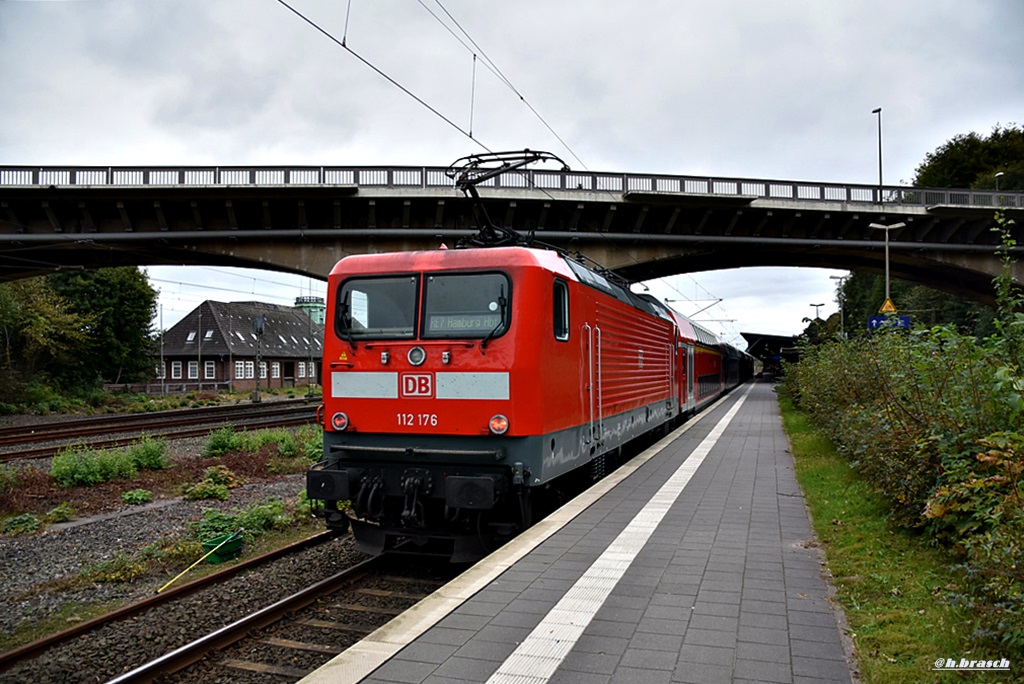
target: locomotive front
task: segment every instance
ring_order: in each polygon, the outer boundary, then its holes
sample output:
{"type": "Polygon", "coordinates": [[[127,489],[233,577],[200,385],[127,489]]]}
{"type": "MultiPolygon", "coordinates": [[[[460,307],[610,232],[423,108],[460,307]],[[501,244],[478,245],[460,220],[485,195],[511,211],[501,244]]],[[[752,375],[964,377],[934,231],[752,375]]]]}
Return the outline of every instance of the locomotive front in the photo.
{"type": "Polygon", "coordinates": [[[513,372],[516,333],[524,326],[515,320],[513,302],[527,296],[520,266],[513,257],[526,250],[447,250],[347,257],[337,264],[329,279],[327,324],[325,333],[324,460],[307,474],[308,496],[325,501],[328,528],[345,529],[351,523],[359,548],[376,555],[403,538],[422,544],[442,542],[456,560],[480,556],[484,540],[525,527],[527,514],[524,474],[531,468],[518,454],[526,408],[516,410],[511,401],[514,383],[525,381],[513,372]]]}

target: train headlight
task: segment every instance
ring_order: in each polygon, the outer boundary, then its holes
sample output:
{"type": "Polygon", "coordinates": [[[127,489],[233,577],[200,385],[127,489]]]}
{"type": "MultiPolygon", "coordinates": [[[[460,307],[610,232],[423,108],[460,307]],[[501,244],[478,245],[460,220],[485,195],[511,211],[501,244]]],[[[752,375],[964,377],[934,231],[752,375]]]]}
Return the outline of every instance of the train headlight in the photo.
{"type": "Polygon", "coordinates": [[[331,426],[337,431],[344,431],[349,425],[349,419],[346,413],[338,412],[331,417],[331,426]]]}
{"type": "Polygon", "coordinates": [[[509,426],[509,421],[504,415],[498,414],[489,419],[489,428],[492,433],[496,435],[501,435],[507,433],[509,426]]]}
{"type": "Polygon", "coordinates": [[[414,366],[419,366],[426,360],[426,351],[421,347],[417,346],[410,349],[407,355],[407,358],[410,364],[414,366]]]}

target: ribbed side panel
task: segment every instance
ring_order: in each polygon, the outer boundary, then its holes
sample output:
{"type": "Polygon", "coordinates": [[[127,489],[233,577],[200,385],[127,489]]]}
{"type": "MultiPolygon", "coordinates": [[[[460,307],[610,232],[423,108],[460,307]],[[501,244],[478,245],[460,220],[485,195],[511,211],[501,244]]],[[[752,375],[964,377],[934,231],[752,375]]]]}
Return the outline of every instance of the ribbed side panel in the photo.
{"type": "Polygon", "coordinates": [[[670,397],[672,337],[670,323],[657,318],[636,315],[636,311],[623,311],[600,301],[597,306],[597,327],[600,331],[598,350],[600,374],[599,387],[602,410],[605,415],[670,397]]]}

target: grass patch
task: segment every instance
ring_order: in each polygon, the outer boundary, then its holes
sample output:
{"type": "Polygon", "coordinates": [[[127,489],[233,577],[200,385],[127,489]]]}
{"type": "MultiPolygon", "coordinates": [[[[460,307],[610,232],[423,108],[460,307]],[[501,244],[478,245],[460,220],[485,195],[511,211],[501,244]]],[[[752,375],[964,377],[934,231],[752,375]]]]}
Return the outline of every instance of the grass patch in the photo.
{"type": "MultiPolygon", "coordinates": [[[[817,433],[787,397],[779,399],[795,460],[796,474],[813,517],[814,528],[825,549],[827,560],[857,651],[864,684],[963,681],[956,673],[931,671],[936,659],[971,657],[973,645],[970,639],[973,623],[944,600],[945,595],[958,587],[962,579],[950,566],[948,555],[930,545],[927,540],[891,525],[887,506],[833,449],[829,441],[817,433]]],[[[973,658],[998,658],[1003,654],[975,651],[973,658]]]]}
{"type": "Polygon", "coordinates": [[[61,605],[59,609],[45,616],[34,616],[30,614],[13,631],[0,631],[0,652],[5,652],[61,631],[72,626],[109,613],[125,605],[126,601],[85,602],[70,600],[61,605]]]}

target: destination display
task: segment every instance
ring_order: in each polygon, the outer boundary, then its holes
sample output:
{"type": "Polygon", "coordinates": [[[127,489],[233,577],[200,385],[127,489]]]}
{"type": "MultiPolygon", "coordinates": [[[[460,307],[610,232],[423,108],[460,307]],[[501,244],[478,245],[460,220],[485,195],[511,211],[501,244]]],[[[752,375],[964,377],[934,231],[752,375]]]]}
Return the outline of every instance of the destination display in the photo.
{"type": "Polygon", "coordinates": [[[429,314],[427,322],[427,333],[460,333],[479,332],[484,334],[496,328],[502,322],[499,313],[481,313],[429,314]]]}

